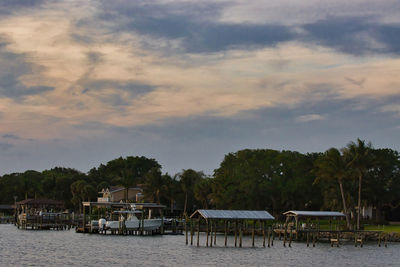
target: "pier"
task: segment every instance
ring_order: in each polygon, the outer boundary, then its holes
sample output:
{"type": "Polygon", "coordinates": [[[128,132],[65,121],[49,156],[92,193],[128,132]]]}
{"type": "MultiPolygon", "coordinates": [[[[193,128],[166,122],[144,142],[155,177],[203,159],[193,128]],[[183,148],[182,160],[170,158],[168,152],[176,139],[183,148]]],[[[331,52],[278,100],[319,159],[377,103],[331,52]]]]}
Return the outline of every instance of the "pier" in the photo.
{"type": "Polygon", "coordinates": [[[181,228],[176,219],[171,226],[165,229],[163,213],[165,206],[163,205],[152,203],[137,203],[115,202],[103,201],[105,202],[82,202],[83,212],[82,222],[76,227],[76,232],[81,233],[90,233],[120,235],[146,235],[165,234],[172,233],[167,230],[177,231],[181,228]],[[134,218],[138,222],[129,224],[129,218],[134,218]],[[114,227],[107,227],[105,223],[110,222],[114,223],[114,227]],[[150,223],[154,223],[154,226],[147,226],[146,223],[150,223]],[[155,215],[159,215],[158,219],[153,219],[155,215]],[[103,219],[104,224],[100,225],[103,219]]]}
{"type": "Polygon", "coordinates": [[[27,199],[16,203],[16,226],[20,229],[29,230],[59,230],[70,229],[72,226],[72,222],[70,214],[63,212],[63,203],[59,201],[47,199],[27,199]]]}

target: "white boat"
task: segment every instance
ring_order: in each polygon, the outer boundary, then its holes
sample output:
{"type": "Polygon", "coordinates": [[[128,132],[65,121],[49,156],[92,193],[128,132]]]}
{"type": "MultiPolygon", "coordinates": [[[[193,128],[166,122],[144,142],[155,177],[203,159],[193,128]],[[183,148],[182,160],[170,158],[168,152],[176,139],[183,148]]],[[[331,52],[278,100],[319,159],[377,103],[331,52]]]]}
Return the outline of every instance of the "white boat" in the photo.
{"type": "Polygon", "coordinates": [[[99,225],[100,229],[111,230],[117,230],[121,228],[125,228],[127,230],[146,230],[146,231],[159,229],[162,223],[162,219],[149,219],[139,220],[135,214],[140,214],[143,212],[136,210],[131,210],[127,211],[116,211],[115,213],[119,214],[119,221],[107,221],[104,219],[99,219],[99,225]]]}

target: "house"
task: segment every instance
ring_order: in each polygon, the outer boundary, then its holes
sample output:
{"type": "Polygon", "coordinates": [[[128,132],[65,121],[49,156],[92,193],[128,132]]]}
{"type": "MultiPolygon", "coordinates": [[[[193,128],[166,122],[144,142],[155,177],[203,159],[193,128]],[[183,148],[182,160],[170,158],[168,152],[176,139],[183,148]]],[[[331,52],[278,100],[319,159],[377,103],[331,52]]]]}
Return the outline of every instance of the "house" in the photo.
{"type": "MultiPolygon", "coordinates": [[[[116,202],[125,201],[126,188],[122,187],[109,187],[111,188],[102,189],[102,191],[98,193],[101,194],[101,197],[98,197],[97,201],[100,202],[116,202]]],[[[142,188],[138,187],[133,187],[128,189],[128,202],[140,202],[143,198],[143,192],[142,188]]]]}

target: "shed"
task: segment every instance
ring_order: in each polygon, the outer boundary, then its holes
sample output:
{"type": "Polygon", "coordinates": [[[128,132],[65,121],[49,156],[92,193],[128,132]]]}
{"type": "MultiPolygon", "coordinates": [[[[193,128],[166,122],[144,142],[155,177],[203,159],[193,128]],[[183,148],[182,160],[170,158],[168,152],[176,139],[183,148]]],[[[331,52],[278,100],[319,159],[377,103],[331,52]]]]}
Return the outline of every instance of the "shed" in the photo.
{"type": "MultiPolygon", "coordinates": [[[[216,234],[218,231],[222,232],[223,230],[225,237],[225,246],[227,246],[227,233],[233,231],[235,238],[235,248],[237,245],[237,238],[239,235],[239,247],[242,247],[242,233],[245,231],[249,221],[252,226],[252,246],[254,246],[254,240],[256,225],[258,225],[263,235],[263,245],[265,248],[265,231],[266,221],[270,220],[274,220],[274,218],[271,214],[264,210],[220,210],[198,209],[190,217],[190,229],[191,245],[193,245],[193,237],[194,231],[193,227],[197,222],[197,246],[199,246],[199,239],[201,228],[205,228],[204,232],[206,232],[206,246],[216,244],[216,234]],[[205,221],[205,226],[201,227],[201,222],[205,221]],[[209,236],[211,237],[209,244],[209,236]],[[230,228],[234,225],[233,229],[230,228]],[[214,234],[214,240],[212,239],[214,234]]],[[[188,230],[187,223],[185,223],[186,240],[186,244],[188,244],[188,230]]]]}
{"type": "Polygon", "coordinates": [[[298,231],[300,227],[298,222],[302,219],[310,220],[311,219],[317,219],[318,223],[319,222],[319,218],[326,218],[330,220],[330,226],[331,224],[332,219],[335,220],[340,219],[346,217],[344,216],[346,215],[341,212],[333,211],[308,211],[293,210],[283,213],[286,217],[286,227],[288,227],[288,224],[293,217],[295,221],[295,230],[298,231]]]}

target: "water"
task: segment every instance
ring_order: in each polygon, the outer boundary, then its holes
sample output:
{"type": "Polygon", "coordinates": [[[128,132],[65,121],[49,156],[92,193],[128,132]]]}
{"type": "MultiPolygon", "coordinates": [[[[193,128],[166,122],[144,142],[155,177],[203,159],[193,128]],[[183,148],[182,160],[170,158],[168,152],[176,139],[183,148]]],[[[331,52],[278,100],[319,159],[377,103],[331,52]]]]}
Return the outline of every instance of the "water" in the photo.
{"type": "MultiPolygon", "coordinates": [[[[199,236],[202,247],[190,246],[185,246],[185,236],[122,236],[78,234],[73,231],[44,231],[18,230],[14,225],[0,225],[0,266],[112,266],[186,266],[190,265],[199,266],[335,266],[400,266],[400,243],[389,243],[388,248],[378,247],[375,242],[365,244],[363,248],[355,247],[350,243],[343,245],[339,248],[333,247],[326,243],[318,243],[315,248],[311,247],[307,248],[305,243],[293,243],[291,248],[284,248],[281,241],[275,240],[274,247],[270,248],[262,248],[262,237],[256,240],[257,248],[251,248],[251,237],[244,237],[243,248],[233,248],[234,242],[231,237],[228,241],[229,248],[222,247],[224,240],[223,236],[217,236],[217,246],[210,248],[204,247],[205,241],[205,235],[199,236]]],[[[197,240],[195,235],[194,244],[197,240]]]]}

